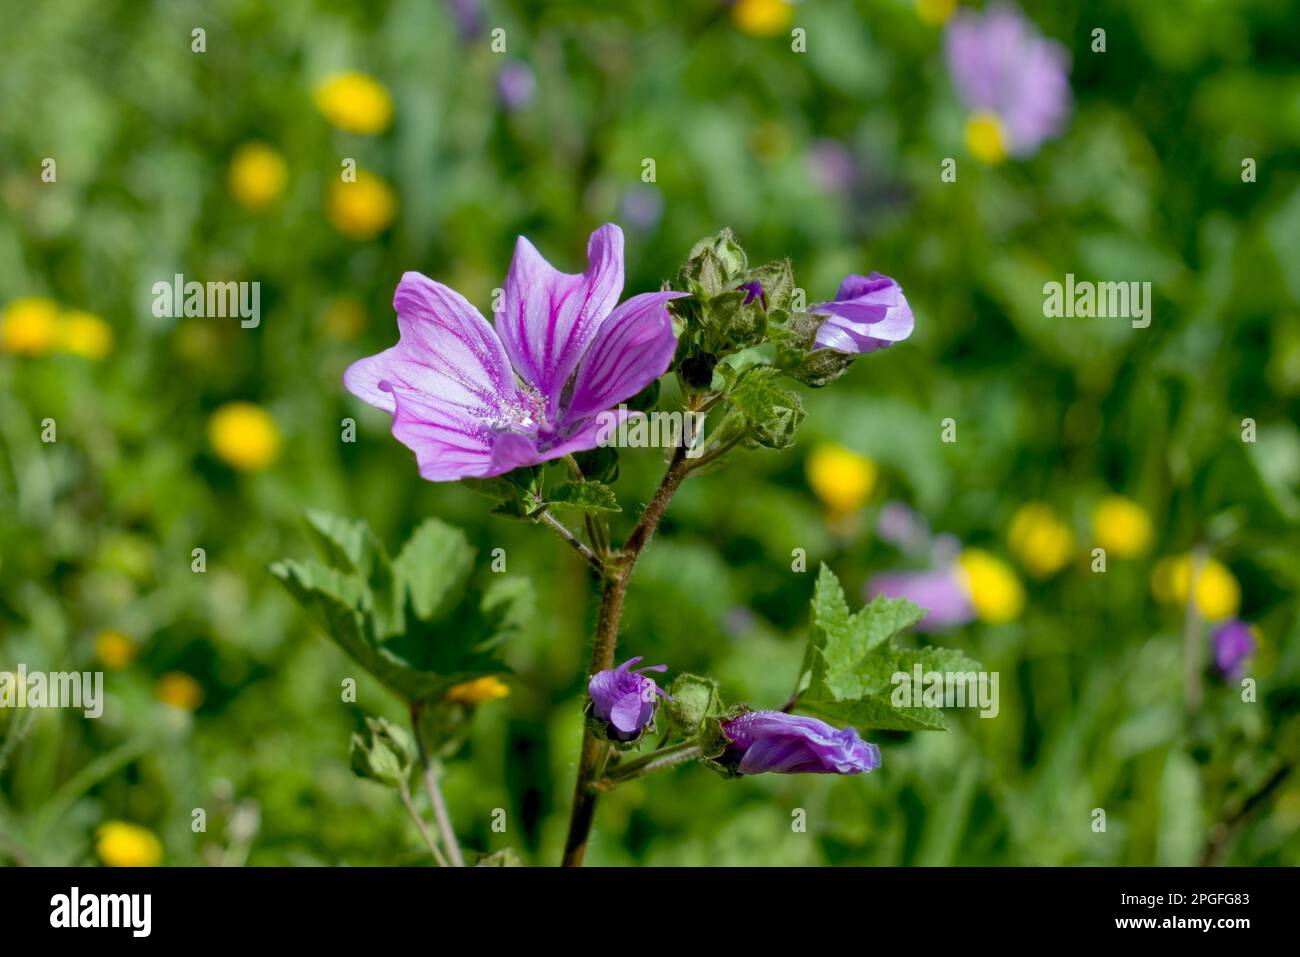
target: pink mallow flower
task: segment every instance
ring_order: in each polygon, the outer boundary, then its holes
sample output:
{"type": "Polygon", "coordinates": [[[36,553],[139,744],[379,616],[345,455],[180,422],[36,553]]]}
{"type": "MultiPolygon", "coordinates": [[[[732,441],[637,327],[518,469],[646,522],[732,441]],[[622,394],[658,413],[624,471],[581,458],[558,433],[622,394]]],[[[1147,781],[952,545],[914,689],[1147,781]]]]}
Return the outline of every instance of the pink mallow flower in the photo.
{"type": "Polygon", "coordinates": [[[588,269],[574,276],[556,271],[526,238],[519,237],[493,326],[459,293],[418,273],[405,272],[393,297],[401,337],[395,346],[350,365],[343,381],[352,394],[393,415],[392,435],[415,452],[421,476],[432,481],[453,481],[468,477],[490,477],[597,446],[601,414],[633,396],[665,372],[677,347],[666,302],[687,295],[681,292],[645,292],[617,305],[624,281],[623,234],[616,225],[607,224],[594,231],[588,245],[588,269]]]}

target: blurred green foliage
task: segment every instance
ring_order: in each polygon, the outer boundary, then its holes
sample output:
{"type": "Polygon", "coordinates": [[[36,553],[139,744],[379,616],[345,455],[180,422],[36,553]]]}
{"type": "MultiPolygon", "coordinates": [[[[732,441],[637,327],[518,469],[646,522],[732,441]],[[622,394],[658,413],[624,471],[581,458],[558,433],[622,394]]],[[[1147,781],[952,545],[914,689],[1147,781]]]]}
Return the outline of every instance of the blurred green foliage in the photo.
{"type": "MultiPolygon", "coordinates": [[[[751,452],[723,472],[687,482],[632,581],[619,652],[718,677],[726,700],[779,708],[799,670],[817,561],[829,562],[854,597],[869,574],[905,561],[872,530],[882,500],[909,501],[935,528],[1003,555],[1010,517],[1029,499],[1051,502],[1087,547],[1090,507],[1111,491],[1136,499],[1154,518],[1155,549],[1092,575],[1085,560],[1029,588],[1025,614],[1006,626],[974,625],[936,639],[1002,674],[1000,717],[953,714],[949,733],[878,733],[884,767],[862,778],[764,777],[726,782],[694,765],[634,783],[603,798],[588,862],[606,864],[1189,864],[1211,847],[1228,863],[1300,864],[1300,781],[1285,776],[1238,822],[1239,810],[1300,752],[1299,536],[1300,412],[1300,20],[1291,1],[1032,3],[1025,10],[1071,50],[1076,108],[1066,134],[1028,161],[984,168],[964,154],[961,111],[944,70],[941,33],[906,1],[810,0],[793,9],[808,49],[742,31],[719,0],[625,4],[485,2],[482,32],[464,37],[446,7],[426,0],[157,2],[64,0],[5,6],[0,58],[0,304],[36,294],[102,316],[114,333],[107,357],[0,354],[0,669],[101,669],[103,631],[125,634],[139,654],[107,675],[109,703],[101,721],[70,711],[0,712],[0,862],[93,863],[96,824],[132,820],[159,834],[168,864],[423,864],[427,854],[391,793],[349,772],[349,739],[371,714],[402,722],[404,707],[325,639],[267,571],[273,559],[306,552],[306,507],[365,519],[384,543],[398,543],[430,515],[463,527],[483,562],[497,547],[538,592],[534,617],[501,651],[512,670],[510,697],[481,705],[463,755],[449,763],[446,795],[466,846],[488,852],[511,846],[530,864],[557,861],[577,755],[594,592],[585,565],[544,530],[487,516],[487,501],[458,486],[425,484],[382,416],[343,392],[341,370],[396,339],[390,296],[403,270],[420,270],[460,290],[486,312],[521,232],[562,269],[577,270],[591,228],[612,219],[628,229],[627,290],[657,289],[700,237],[730,225],[757,262],[789,256],[810,303],[830,298],[844,273],[878,270],[900,280],[918,317],[915,335],[812,394],[794,449],[751,452]],[[1183,612],[1154,601],[1147,583],[1156,557],[1208,548],[1242,583],[1242,616],[1260,629],[1257,702],[1207,672],[1200,707],[1185,708],[1183,612]],[[1042,285],[1065,275],[1153,283],[1153,324],[1043,318],[1042,285]],[[260,281],[262,323],[153,317],[150,289],[174,276],[260,281]],[[807,486],[803,461],[817,442],[838,442],[879,464],[877,487],[861,514],[832,521],[807,486]],[[390,182],[399,200],[394,225],[368,241],[345,238],[330,224],[328,192],[345,156],[390,182]],[[344,68],[377,76],[395,102],[391,128],[371,137],[333,130],[312,103],[317,82],[344,68]],[[284,445],[269,469],[239,472],[223,462],[206,435],[211,412],[229,400],[253,401],[271,414],[284,445]],[[231,200],[228,164],[247,141],[269,143],[288,166],[284,193],[260,212],[231,200]],[[537,77],[533,101],[512,111],[499,102],[495,77],[508,61],[526,62],[537,77]],[[195,678],[203,698],[193,712],[158,701],[158,679],[176,672],[195,678]],[[958,420],[958,442],[938,441],[943,418],[958,420]],[[488,29],[505,28],[507,53],[492,53],[488,29]],[[807,809],[808,833],[791,832],[792,809],[807,809]],[[940,181],[943,158],[957,158],[957,182],[940,181]],[[794,548],[806,550],[809,573],[790,571],[794,548]],[[356,703],[339,701],[344,679],[358,680],[356,703]],[[339,440],[347,416],[359,423],[356,443],[339,440]],[[57,183],[41,182],[44,158],[57,160],[57,183]],[[1097,26],[1108,31],[1104,55],[1088,46],[1097,26]],[[1258,442],[1241,442],[1244,418],[1257,422],[1258,442]],[[206,29],[206,52],[191,51],[193,28],[206,29]],[[194,808],[206,809],[207,832],[191,831],[194,808]]],[[[614,529],[625,533],[663,466],[654,450],[622,454],[614,529]]]]}

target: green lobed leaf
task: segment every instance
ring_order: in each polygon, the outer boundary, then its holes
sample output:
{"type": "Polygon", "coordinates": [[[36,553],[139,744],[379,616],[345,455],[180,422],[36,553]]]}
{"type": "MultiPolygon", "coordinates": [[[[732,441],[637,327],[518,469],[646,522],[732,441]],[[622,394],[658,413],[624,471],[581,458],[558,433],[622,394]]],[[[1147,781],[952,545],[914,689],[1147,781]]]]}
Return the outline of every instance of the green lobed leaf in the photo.
{"type": "Polygon", "coordinates": [[[551,488],[547,494],[546,504],[551,508],[570,509],[590,512],[595,511],[617,512],[621,510],[614,492],[606,485],[597,481],[575,481],[562,483],[551,488]]]}
{"type": "Polygon", "coordinates": [[[431,518],[421,524],[407,541],[393,563],[394,570],[417,617],[426,621],[435,617],[447,601],[447,596],[461,593],[472,570],[476,552],[462,531],[437,519],[431,518]]]}
{"type": "MultiPolygon", "coordinates": [[[[433,519],[417,528],[394,563],[382,562],[391,569],[391,585],[381,580],[382,594],[398,596],[390,611],[388,598],[379,606],[371,580],[353,571],[314,561],[285,560],[272,564],[271,571],[316,619],[335,642],[378,680],[409,702],[436,700],[455,684],[508,670],[497,654],[498,645],[524,628],[532,616],[532,587],[525,579],[497,577],[481,592],[467,587],[475,553],[460,531],[433,519]]],[[[338,554],[359,555],[340,544],[338,554]]]]}
{"type": "Polygon", "coordinates": [[[516,469],[504,474],[488,478],[462,478],[459,483],[468,489],[484,496],[501,500],[513,500],[537,491],[540,479],[540,469],[534,465],[516,469]]]}
{"type": "Polygon", "coordinates": [[[575,453],[574,457],[585,480],[601,482],[608,484],[615,482],[619,476],[618,451],[612,446],[597,446],[596,448],[583,452],[575,453]]]}
{"type": "Polygon", "coordinates": [[[379,634],[394,634],[401,627],[402,595],[387,553],[364,521],[356,521],[316,510],[310,510],[305,514],[308,527],[316,544],[332,567],[355,575],[367,584],[379,634]]]}
{"type": "Polygon", "coordinates": [[[895,674],[914,675],[918,665],[922,673],[977,673],[981,666],[958,649],[930,646],[915,648],[899,645],[892,639],[924,618],[925,611],[906,599],[878,596],[857,612],[851,614],[842,586],[826,564],[821,566],[812,601],[812,626],[799,677],[798,708],[832,720],[853,724],[860,729],[937,730],[946,728],[941,709],[894,704],[895,674]]]}

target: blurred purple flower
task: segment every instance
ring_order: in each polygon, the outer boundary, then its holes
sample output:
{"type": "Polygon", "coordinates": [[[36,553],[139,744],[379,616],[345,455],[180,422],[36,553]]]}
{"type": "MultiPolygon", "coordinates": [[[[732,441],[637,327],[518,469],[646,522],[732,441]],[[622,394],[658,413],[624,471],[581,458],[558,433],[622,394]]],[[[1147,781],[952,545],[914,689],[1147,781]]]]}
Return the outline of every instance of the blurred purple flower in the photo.
{"type": "Polygon", "coordinates": [[[914,551],[925,544],[928,539],[928,526],[924,519],[905,503],[896,500],[887,502],[882,506],[877,519],[877,533],[880,539],[906,551],[914,551]]]}
{"type": "Polygon", "coordinates": [[[891,278],[873,271],[869,276],[851,275],[844,279],[834,300],[808,308],[809,313],[829,313],[817,333],[814,346],[852,354],[869,353],[909,337],[913,330],[913,314],[899,284],[891,278]]]}
{"type": "Polygon", "coordinates": [[[1244,672],[1244,662],[1255,652],[1255,640],[1250,627],[1246,622],[1239,620],[1229,620],[1216,629],[1212,636],[1215,666],[1226,678],[1239,679],[1244,672]]]}
{"type": "Polygon", "coordinates": [[[532,102],[536,89],[536,78],[532,69],[526,62],[515,60],[503,65],[496,78],[497,94],[504,108],[509,111],[516,111],[525,108],[532,102]]]}
{"type": "Polygon", "coordinates": [[[1044,141],[1060,133],[1071,108],[1068,52],[1060,43],[1043,38],[1035,26],[1013,5],[997,4],[981,14],[964,9],[950,21],[945,35],[948,66],[958,95],[970,110],[995,113],[1005,131],[1007,152],[1019,157],[1035,153],[1044,141]]]}
{"type": "Polygon", "coordinates": [[[624,193],[620,206],[620,217],[631,229],[644,234],[657,226],[662,217],[664,209],[664,198],[658,188],[647,184],[639,184],[624,193]]]}
{"type": "Polygon", "coordinates": [[[458,31],[462,40],[472,39],[480,34],[483,28],[484,17],[480,0],[446,0],[448,9],[456,23],[458,31]]]}
{"type": "Polygon", "coordinates": [[[649,666],[633,671],[628,669],[643,658],[635,657],[612,669],[601,671],[591,677],[588,690],[592,701],[594,715],[612,726],[610,736],[625,740],[633,739],[653,718],[657,696],[669,697],[657,685],[654,680],[643,675],[644,671],[665,672],[667,665],[649,666]]]}
{"type": "Polygon", "coordinates": [[[908,599],[927,611],[925,618],[916,626],[918,631],[931,632],[961,626],[973,620],[976,613],[966,586],[955,565],[922,571],[903,571],[882,573],[872,577],[867,584],[868,599],[879,595],[908,599]]]}
{"type": "Polygon", "coordinates": [[[393,298],[401,337],[394,347],[355,362],[344,374],[344,384],[353,394],[393,416],[393,435],[415,452],[421,475],[432,482],[491,476],[596,447],[601,426],[598,415],[628,399],[665,372],[677,347],[666,303],[686,293],[660,292],[640,294],[616,306],[624,282],[623,233],[608,223],[593,232],[588,245],[589,268],[576,276],[556,271],[526,238],[518,238],[494,329],[470,303],[453,290],[413,271],[404,274],[393,298]]]}
{"type": "Polygon", "coordinates": [[[849,149],[840,142],[832,138],[820,138],[809,144],[805,156],[810,176],[816,184],[826,192],[847,192],[853,187],[856,175],[853,157],[849,149]]]}
{"type": "Polygon", "coordinates": [[[815,718],[774,711],[751,711],[722,723],[722,730],[732,744],[721,760],[741,774],[776,773],[820,773],[857,774],[881,767],[881,755],[878,747],[861,739],[851,726],[840,730],[815,718]]]}

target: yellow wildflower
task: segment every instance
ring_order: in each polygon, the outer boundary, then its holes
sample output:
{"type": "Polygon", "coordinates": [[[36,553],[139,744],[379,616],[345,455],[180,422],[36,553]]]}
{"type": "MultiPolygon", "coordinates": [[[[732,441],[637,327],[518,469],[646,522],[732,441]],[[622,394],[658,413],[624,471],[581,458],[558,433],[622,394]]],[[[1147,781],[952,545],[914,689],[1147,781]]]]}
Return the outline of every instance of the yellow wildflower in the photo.
{"type": "Polygon", "coordinates": [[[231,161],[228,177],[230,194],[243,206],[251,210],[263,209],[275,201],[284,190],[288,177],[287,165],[281,154],[265,143],[246,143],[237,150],[231,161]]]}
{"type": "Polygon", "coordinates": [[[119,821],[111,821],[103,824],[97,829],[96,848],[98,855],[105,865],[112,867],[154,867],[161,863],[163,856],[163,847],[152,831],[138,825],[119,821]]]}
{"type": "Polygon", "coordinates": [[[507,696],[510,692],[510,688],[495,676],[486,676],[474,680],[458,684],[449,689],[444,696],[445,700],[470,705],[475,705],[507,696]]]}
{"type": "Polygon", "coordinates": [[[126,667],[136,658],[137,648],[132,639],[120,631],[109,629],[101,632],[97,637],[95,647],[96,655],[106,668],[116,671],[126,667]]]}
{"type": "Polygon", "coordinates": [[[1068,563],[1074,550],[1074,535],[1070,528],[1062,522],[1051,507],[1042,502],[1029,502],[1020,508],[1012,519],[1008,534],[1008,548],[1033,578],[1045,579],[1059,571],[1068,563]]]}
{"type": "Polygon", "coordinates": [[[863,506],[875,485],[878,473],[877,465],[869,458],[837,444],[822,444],[812,450],[806,464],[807,477],[812,490],[834,513],[842,514],[854,512],[863,506]]]}
{"type": "Polygon", "coordinates": [[[194,711],[201,705],[204,695],[201,687],[193,677],[181,672],[170,672],[160,677],[155,686],[155,695],[157,699],[170,706],[187,711],[194,711]]]}
{"type": "Polygon", "coordinates": [[[793,19],[793,4],[785,0],[737,0],[732,9],[732,17],[737,26],[746,32],[756,36],[774,36],[784,31],[793,19]]]}
{"type": "Polygon", "coordinates": [[[221,406],[212,415],[209,422],[209,439],[218,456],[229,465],[237,469],[253,471],[266,468],[277,458],[281,445],[280,433],[274,419],[261,407],[250,402],[236,401],[221,406]]]}
{"type": "Polygon", "coordinates": [[[56,344],[62,351],[93,360],[103,359],[111,349],[113,341],[113,330],[102,318],[85,311],[73,310],[62,315],[56,326],[56,344]]]}
{"type": "Polygon", "coordinates": [[[1025,599],[1024,590],[1014,572],[1003,562],[987,552],[979,549],[965,549],[960,556],[957,564],[964,575],[973,606],[980,619],[993,624],[1004,623],[1016,619],[1023,610],[1025,599]]]}
{"type": "Polygon", "coordinates": [[[1136,502],[1123,496],[1113,495],[1101,500],[1094,509],[1092,516],[1092,528],[1097,543],[1109,553],[1122,558],[1133,557],[1144,553],[1150,545],[1152,534],[1152,524],[1148,513],[1136,502]]]}
{"type": "Polygon", "coordinates": [[[41,355],[49,352],[56,342],[59,308],[56,303],[44,297],[33,296],[16,299],[7,304],[0,319],[0,342],[6,352],[29,355],[41,355]]]}
{"type": "MultiPolygon", "coordinates": [[[[1233,617],[1238,610],[1240,602],[1240,586],[1232,572],[1215,558],[1208,557],[1202,562],[1196,582],[1196,606],[1200,614],[1209,621],[1216,621],[1233,617]]],[[[1184,605],[1189,599],[1192,571],[1192,555],[1163,558],[1155,564],[1151,577],[1152,592],[1159,601],[1184,605]]]]}
{"type": "Polygon", "coordinates": [[[355,182],[336,181],[332,184],[327,203],[327,213],[331,222],[339,232],[351,239],[364,240],[372,238],[390,225],[395,216],[397,205],[396,195],[387,182],[378,176],[363,170],[357,170],[355,182]]]}
{"type": "Polygon", "coordinates": [[[374,77],[358,71],[347,71],[329,76],[318,85],[314,92],[314,100],[318,109],[332,125],[348,132],[370,135],[382,132],[390,125],[393,112],[393,103],[387,88],[374,77]]]}
{"type": "Polygon", "coordinates": [[[966,124],[965,138],[968,151],[978,160],[989,165],[996,165],[1007,158],[1006,140],[1001,122],[995,113],[988,112],[979,112],[971,116],[966,124]]]}

